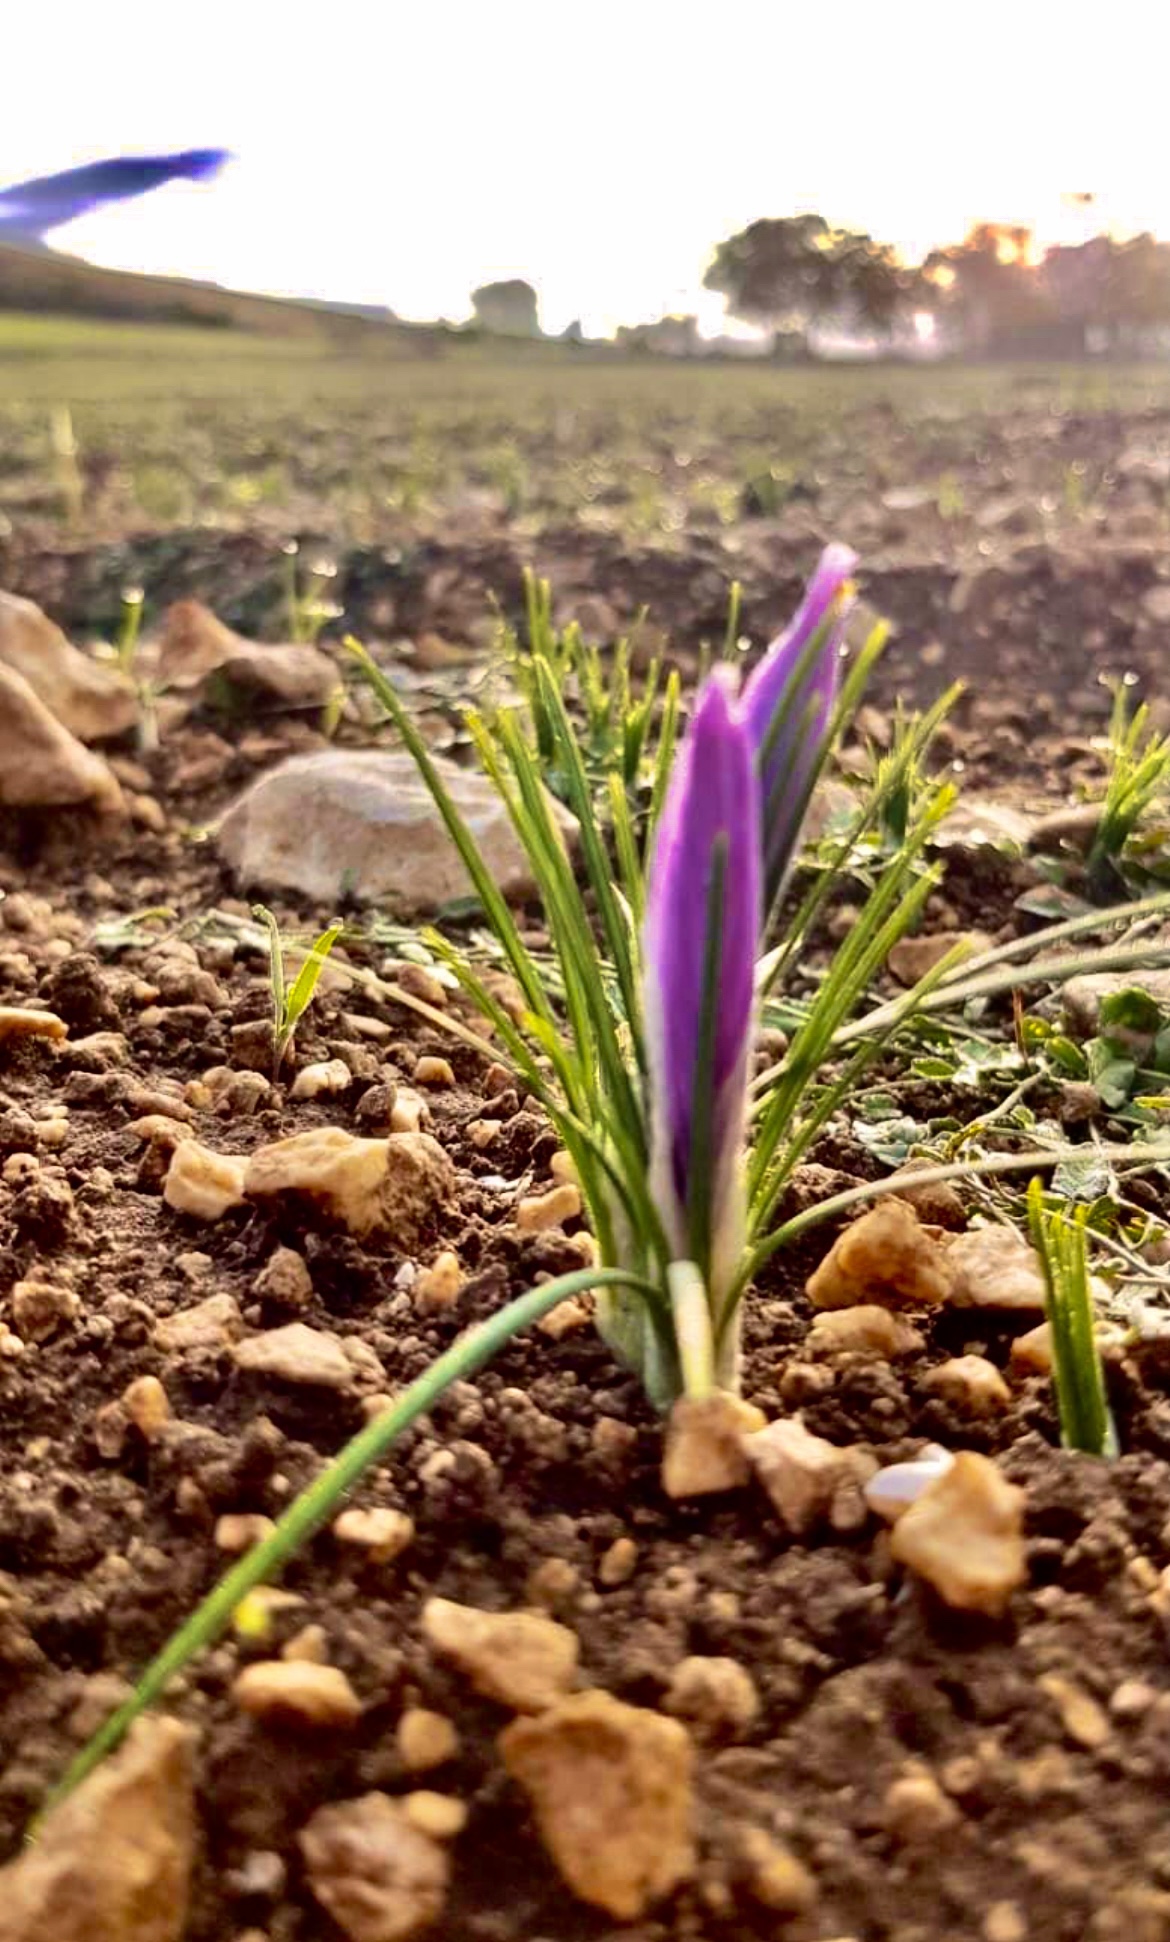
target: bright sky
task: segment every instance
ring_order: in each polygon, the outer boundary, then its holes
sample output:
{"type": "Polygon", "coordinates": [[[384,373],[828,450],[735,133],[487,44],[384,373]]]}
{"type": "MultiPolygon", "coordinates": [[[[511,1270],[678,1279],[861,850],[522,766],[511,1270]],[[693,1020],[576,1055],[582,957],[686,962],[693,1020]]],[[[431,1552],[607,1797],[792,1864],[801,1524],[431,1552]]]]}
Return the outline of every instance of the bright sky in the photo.
{"type": "Polygon", "coordinates": [[[176,185],[58,232],[57,245],[111,266],[204,277],[238,287],[389,304],[405,317],[466,317],[470,288],[494,277],[525,276],[539,288],[544,326],[555,331],[579,315],[590,332],[697,308],[710,328],[720,308],[699,286],[713,243],[754,218],[810,209],[896,242],[910,257],[958,236],[978,216],[1034,224],[1045,241],[1071,238],[1078,227],[1061,193],[1094,190],[1099,224],[1170,233],[1170,174],[1164,161],[1170,12],[1159,0],[1122,0],[1078,11],[1065,0],[984,0],[976,10],[925,0],[839,0],[830,8],[773,0],[574,0],[315,0],[208,0],[178,8],[150,0],[100,0],[95,6],[18,8],[6,26],[6,90],[0,125],[0,185],[112,154],[226,145],[238,158],[212,186],[176,185]]]}

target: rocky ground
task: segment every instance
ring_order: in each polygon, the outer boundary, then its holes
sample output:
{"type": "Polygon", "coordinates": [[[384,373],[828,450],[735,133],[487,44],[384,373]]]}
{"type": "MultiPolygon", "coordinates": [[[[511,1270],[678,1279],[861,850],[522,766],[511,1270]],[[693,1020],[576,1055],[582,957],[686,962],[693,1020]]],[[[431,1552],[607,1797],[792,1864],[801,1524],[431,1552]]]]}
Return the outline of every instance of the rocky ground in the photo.
{"type": "MultiPolygon", "coordinates": [[[[642,646],[667,645],[686,669],[723,630],[729,581],[743,583],[743,631],[758,645],[789,608],[821,538],[847,537],[862,551],[864,600],[896,629],[863,726],[888,741],[895,700],[926,703],[956,674],[970,686],[936,745],[965,802],[926,930],[1005,940],[1036,925],[1055,857],[1075,885],[1075,855],[1041,818],[1102,787],[1103,675],[1131,672],[1166,724],[1170,417],[1034,407],[923,423],[866,400],[800,436],[810,492],[712,524],[692,496],[679,525],[634,532],[628,517],[510,517],[503,502],[384,514],[386,530],[355,540],[325,491],[307,521],[290,510],[165,530],[118,525],[113,484],[72,533],[13,501],[0,578],[82,644],[115,627],[125,586],[146,589],[144,644],[130,675],[70,650],[39,610],[0,600],[0,1820],[9,1853],[76,1750],[199,1596],[367,1418],[506,1296],[589,1258],[577,1197],[547,1123],[498,1067],[388,997],[391,980],[455,1017],[455,999],[413,944],[412,921],[461,892],[447,852],[391,752],[357,755],[377,737],[344,679],[343,631],[360,631],[409,697],[436,752],[465,762],[457,703],[491,679],[489,595],[518,619],[525,563],[552,575],[559,609],[605,641],[648,604],[642,646]],[[259,891],[301,941],[340,914],[349,924],[280,1078],[272,1078],[259,891]],[[330,552],[332,617],[318,643],[288,641],[288,536],[330,552]]],[[[3,1880],[3,1942],[109,1933],[130,1942],[384,1942],[432,1932],[458,1942],[656,1942],[784,1935],[794,1942],[1156,1942],[1170,1935],[1170,1862],[1163,1802],[1170,1775],[1170,1427],[1165,1350],[1154,1329],[1105,1341],[1122,1457],[1111,1464],[1060,1450],[1031,1251],[992,1226],[1007,1204],[974,1187],[890,1203],[870,1227],[810,1235],[772,1266],[748,1307],[744,1422],[725,1442],[725,1492],[671,1496],[660,1424],[595,1336],[586,1303],[570,1304],[448,1397],[220,1643],[3,1880]],[[890,1468],[934,1445],[963,1453],[919,1509],[892,1523],[890,1468]]],[[[974,1074],[891,1067],[884,1102],[928,1140],[1000,1109],[1021,1076],[990,1061],[974,1074]]],[[[896,1163],[859,1108],[833,1128],[793,1187],[794,1208],[896,1163]]],[[[1146,1225],[1146,1313],[1165,1303],[1166,1178],[1154,1169],[1125,1187],[1146,1225]]],[[[1049,1086],[1032,1103],[1077,1142],[1129,1137],[1100,1099],[1049,1086]]],[[[1006,999],[980,1021],[988,1040],[1011,1045],[1006,999]]],[[[606,425],[582,412],[577,437],[604,452],[606,425]]],[[[498,876],[520,889],[517,860],[499,832],[498,876]]],[[[1024,992],[1027,1009],[1057,1008],[1047,986],[1024,992]]]]}

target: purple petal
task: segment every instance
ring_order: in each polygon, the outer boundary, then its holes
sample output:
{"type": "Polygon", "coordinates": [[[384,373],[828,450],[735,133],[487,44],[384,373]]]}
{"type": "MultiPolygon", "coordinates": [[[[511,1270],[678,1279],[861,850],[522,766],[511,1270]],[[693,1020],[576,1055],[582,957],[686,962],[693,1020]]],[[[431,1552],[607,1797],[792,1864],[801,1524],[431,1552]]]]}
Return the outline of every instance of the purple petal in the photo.
{"type": "Polygon", "coordinates": [[[647,1003],[656,1120],[669,1152],[671,1185],[681,1208],[688,1198],[692,1106],[702,1009],[712,863],[718,838],[726,841],[714,1059],[715,1108],[713,1174],[721,1173],[728,1141],[738,1141],[743,1109],[739,1097],[753,1021],[755,968],[761,921],[761,872],[758,795],[752,742],[735,699],[729,671],[720,668],[700,692],[688,736],[678,757],[659,825],[649,887],[646,927],[647,1003]]]}

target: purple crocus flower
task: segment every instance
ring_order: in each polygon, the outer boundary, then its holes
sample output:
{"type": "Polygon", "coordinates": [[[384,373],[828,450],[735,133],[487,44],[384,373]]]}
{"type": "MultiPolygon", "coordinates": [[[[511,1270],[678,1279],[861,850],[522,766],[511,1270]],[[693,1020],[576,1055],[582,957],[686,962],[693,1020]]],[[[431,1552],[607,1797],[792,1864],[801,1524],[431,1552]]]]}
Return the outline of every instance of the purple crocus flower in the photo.
{"type": "Polygon", "coordinates": [[[741,703],[758,761],[762,803],[765,909],[771,911],[780,892],[823,755],[825,738],[837,698],[841,642],[852,603],[849,585],[858,557],[843,543],[826,546],[795,617],[768,650],[746,685],[741,703]]]}
{"type": "Polygon", "coordinates": [[[645,1002],[651,1090],[651,1185],[676,1257],[697,1260],[716,1314],[736,1268],[742,1239],[742,1188],[740,1170],[754,1014],[754,981],[761,926],[760,795],[755,779],[755,748],[728,669],[717,669],[699,694],[687,739],[679,753],[658,828],[650,877],[645,932],[646,987],[645,1002]]]}

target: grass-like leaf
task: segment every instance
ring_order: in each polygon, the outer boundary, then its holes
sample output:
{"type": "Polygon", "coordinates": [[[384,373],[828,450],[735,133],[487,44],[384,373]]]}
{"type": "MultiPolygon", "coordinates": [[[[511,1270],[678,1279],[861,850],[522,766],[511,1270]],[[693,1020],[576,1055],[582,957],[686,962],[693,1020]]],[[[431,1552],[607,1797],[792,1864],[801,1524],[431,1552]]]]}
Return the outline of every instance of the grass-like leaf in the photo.
{"type": "Polygon", "coordinates": [[[1078,1206],[1071,1219],[1060,1209],[1047,1210],[1039,1177],[1030,1182],[1027,1198],[1030,1231],[1043,1268],[1046,1293],[1046,1311],[1052,1339],[1054,1383],[1063,1445],[1098,1456],[1117,1456],[1119,1445],[1109,1406],[1099,1348],[1096,1339],[1086,1251],[1087,1209],[1078,1206]]]}

